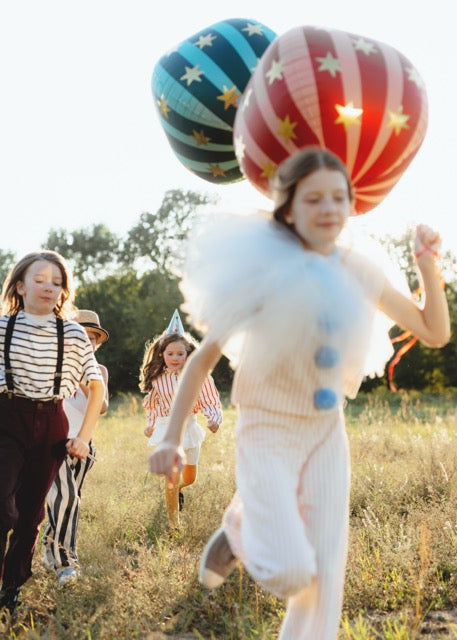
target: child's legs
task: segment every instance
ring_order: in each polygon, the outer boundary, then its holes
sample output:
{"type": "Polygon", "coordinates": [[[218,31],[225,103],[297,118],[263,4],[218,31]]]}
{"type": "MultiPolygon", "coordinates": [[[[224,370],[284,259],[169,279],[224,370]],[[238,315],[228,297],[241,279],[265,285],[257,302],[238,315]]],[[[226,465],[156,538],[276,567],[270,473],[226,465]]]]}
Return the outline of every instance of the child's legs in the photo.
{"type": "MultiPolygon", "coordinates": [[[[300,513],[297,496],[300,470],[303,464],[303,452],[288,451],[280,437],[275,445],[270,439],[272,433],[248,443],[243,437],[239,440],[237,463],[237,490],[242,503],[241,536],[239,549],[234,543],[234,538],[228,524],[227,532],[233,551],[242,560],[250,574],[265,588],[279,597],[286,598],[296,593],[308,585],[316,571],[315,552],[311,545],[300,513]]],[[[227,513],[226,524],[231,517],[227,513]]]]}
{"type": "Polygon", "coordinates": [[[182,471],[179,486],[179,490],[194,483],[196,479],[197,475],[198,461],[200,453],[200,445],[191,448],[185,449],[186,463],[182,471]]]}
{"type": "MultiPolygon", "coordinates": [[[[81,488],[88,471],[93,466],[93,461],[88,458],[80,460],[67,455],[46,497],[48,521],[44,531],[43,541],[47,560],[53,564],[55,568],[72,565],[72,561],[77,562],[76,545],[76,538],[80,507],[81,488]]],[[[89,452],[93,455],[92,448],[89,452]]]]}
{"type": "Polygon", "coordinates": [[[179,526],[179,477],[178,477],[174,484],[170,483],[165,478],[165,498],[167,513],[169,524],[173,527],[179,526]]]}
{"type": "Polygon", "coordinates": [[[12,406],[16,412],[14,423],[19,427],[28,431],[27,453],[20,477],[20,483],[15,494],[15,498],[18,517],[10,537],[4,565],[3,581],[5,586],[14,585],[21,586],[31,574],[31,564],[40,525],[44,515],[44,504],[47,493],[62,462],[65,451],[65,442],[68,429],[68,422],[62,408],[62,403],[33,403],[23,402],[13,399],[12,406]]]}
{"type": "Polygon", "coordinates": [[[341,423],[332,430],[328,437],[304,465],[300,481],[299,496],[300,506],[310,541],[316,553],[317,565],[317,576],[310,588],[305,589],[289,598],[280,636],[284,640],[316,640],[334,640],[338,632],[342,602],[347,548],[348,525],[349,471],[349,456],[344,425],[341,423]]]}
{"type": "Polygon", "coordinates": [[[3,578],[3,570],[4,560],[7,548],[8,532],[16,526],[19,515],[16,504],[16,494],[24,461],[24,446],[15,439],[2,430],[0,425],[0,585],[3,578]]]}
{"type": "Polygon", "coordinates": [[[169,521],[172,526],[179,526],[179,492],[182,488],[190,485],[195,482],[197,475],[197,467],[200,451],[200,444],[191,448],[185,448],[186,462],[181,473],[177,476],[173,485],[165,481],[165,497],[168,517],[169,521]]]}

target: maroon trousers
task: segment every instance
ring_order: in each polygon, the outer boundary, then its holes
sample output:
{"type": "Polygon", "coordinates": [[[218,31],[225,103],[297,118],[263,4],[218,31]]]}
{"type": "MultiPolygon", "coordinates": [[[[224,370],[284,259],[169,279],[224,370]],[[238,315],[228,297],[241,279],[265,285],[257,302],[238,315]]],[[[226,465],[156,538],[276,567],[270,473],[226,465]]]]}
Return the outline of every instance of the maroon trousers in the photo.
{"type": "Polygon", "coordinates": [[[46,495],[66,454],[65,444],[68,432],[68,421],[63,409],[62,401],[39,402],[17,397],[10,398],[3,392],[0,396],[0,580],[3,588],[12,586],[19,587],[31,576],[31,565],[41,522],[44,517],[46,495]]]}

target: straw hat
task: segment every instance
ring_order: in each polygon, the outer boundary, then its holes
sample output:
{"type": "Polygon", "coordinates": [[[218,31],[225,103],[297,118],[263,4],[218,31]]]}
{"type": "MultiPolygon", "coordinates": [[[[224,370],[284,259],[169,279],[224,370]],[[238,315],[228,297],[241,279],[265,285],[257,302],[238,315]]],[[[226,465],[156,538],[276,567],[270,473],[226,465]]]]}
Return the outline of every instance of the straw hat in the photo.
{"type": "Polygon", "coordinates": [[[108,331],[101,327],[98,314],[93,311],[89,310],[78,310],[75,317],[74,316],[74,321],[97,334],[97,345],[103,344],[109,337],[108,331]]]}

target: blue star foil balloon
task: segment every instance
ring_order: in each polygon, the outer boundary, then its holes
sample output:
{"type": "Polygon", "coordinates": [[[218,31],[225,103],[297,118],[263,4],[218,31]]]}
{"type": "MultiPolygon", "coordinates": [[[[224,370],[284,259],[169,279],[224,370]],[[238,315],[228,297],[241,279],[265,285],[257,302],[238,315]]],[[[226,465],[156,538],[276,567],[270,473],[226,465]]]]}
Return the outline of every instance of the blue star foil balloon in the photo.
{"type": "Polygon", "coordinates": [[[231,183],[244,178],[235,155],[233,136],[233,125],[242,94],[257,64],[263,53],[276,36],[269,28],[254,20],[235,18],[216,23],[198,32],[161,57],[154,68],[152,78],[152,91],[162,126],[177,158],[184,166],[198,176],[212,183],[231,183]]]}

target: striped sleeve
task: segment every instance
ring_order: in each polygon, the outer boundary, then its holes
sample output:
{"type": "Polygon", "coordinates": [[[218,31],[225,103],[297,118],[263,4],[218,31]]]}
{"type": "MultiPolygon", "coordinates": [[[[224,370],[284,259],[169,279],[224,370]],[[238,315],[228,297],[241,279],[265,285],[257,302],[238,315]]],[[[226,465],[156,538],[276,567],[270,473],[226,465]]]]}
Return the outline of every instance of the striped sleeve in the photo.
{"type": "Polygon", "coordinates": [[[144,397],[143,402],[143,407],[145,408],[147,416],[147,426],[154,428],[158,414],[157,400],[154,388],[152,388],[150,392],[144,397]]]}
{"type": "Polygon", "coordinates": [[[213,422],[219,425],[222,423],[222,408],[219,395],[213,379],[210,374],[206,379],[199,394],[197,404],[198,408],[208,420],[208,421],[213,422]]]}

